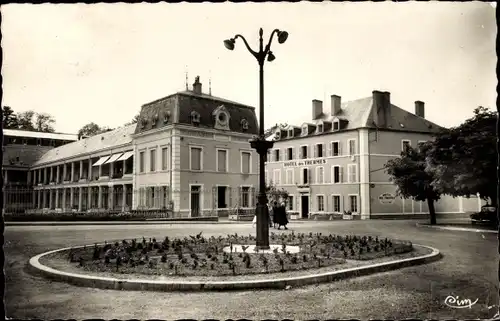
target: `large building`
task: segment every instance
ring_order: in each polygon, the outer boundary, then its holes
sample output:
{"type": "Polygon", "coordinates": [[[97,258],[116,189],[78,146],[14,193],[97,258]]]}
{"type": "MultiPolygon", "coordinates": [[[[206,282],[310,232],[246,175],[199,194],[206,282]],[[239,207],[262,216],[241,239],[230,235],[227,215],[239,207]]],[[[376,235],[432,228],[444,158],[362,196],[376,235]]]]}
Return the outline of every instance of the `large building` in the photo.
{"type": "Polygon", "coordinates": [[[50,133],[8,129],[3,129],[2,159],[2,173],[3,181],[4,210],[11,211],[22,211],[33,206],[32,200],[31,177],[29,170],[34,163],[47,152],[53,148],[78,140],[77,135],[56,133],[50,133]]]}
{"type": "Polygon", "coordinates": [[[233,211],[250,211],[255,202],[255,187],[258,181],[258,156],[248,143],[259,130],[253,107],[202,93],[202,85],[197,77],[192,89],[170,95],[142,106],[138,123],[127,126],[51,149],[42,155],[30,168],[34,190],[34,203],[37,210],[46,212],[59,211],[167,210],[177,217],[190,217],[212,215],[226,216],[233,211]]]}
{"type": "MultiPolygon", "coordinates": [[[[425,104],[420,101],[415,101],[415,115],[391,103],[390,92],[373,91],[372,96],[343,103],[340,96],[331,95],[330,111],[325,109],[322,101],[312,100],[312,119],[298,126],[291,126],[276,129],[271,139],[275,140],[273,149],[269,151],[266,166],[266,180],[280,188],[285,189],[290,195],[288,206],[294,218],[306,218],[318,215],[326,215],[332,217],[344,217],[344,212],[352,212],[352,218],[365,219],[373,218],[424,217],[429,213],[427,203],[401,198],[396,193],[396,186],[390,182],[384,166],[388,160],[400,156],[401,151],[407,146],[417,147],[419,143],[429,140],[441,127],[425,118],[425,104]]],[[[482,202],[479,198],[455,198],[444,196],[435,204],[436,212],[449,214],[466,213],[480,209],[482,202]]]]}

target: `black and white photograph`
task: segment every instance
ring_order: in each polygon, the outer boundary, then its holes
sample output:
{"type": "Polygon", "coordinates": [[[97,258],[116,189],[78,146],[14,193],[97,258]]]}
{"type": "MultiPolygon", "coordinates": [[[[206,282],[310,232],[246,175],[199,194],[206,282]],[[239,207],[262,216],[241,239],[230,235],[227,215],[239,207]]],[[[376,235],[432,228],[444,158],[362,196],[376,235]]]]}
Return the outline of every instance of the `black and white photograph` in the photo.
{"type": "Polygon", "coordinates": [[[1,5],[2,93],[2,198],[4,269],[4,309],[6,319],[140,319],[248,320],[405,319],[500,319],[499,195],[496,2],[394,2],[301,2],[145,3],[7,3],[1,5]]]}

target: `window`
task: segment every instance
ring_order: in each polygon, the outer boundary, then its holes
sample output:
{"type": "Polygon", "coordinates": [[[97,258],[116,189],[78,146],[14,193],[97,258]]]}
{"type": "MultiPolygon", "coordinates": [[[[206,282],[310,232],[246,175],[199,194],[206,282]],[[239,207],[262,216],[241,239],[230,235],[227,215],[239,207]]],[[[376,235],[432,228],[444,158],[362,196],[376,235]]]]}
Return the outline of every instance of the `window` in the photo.
{"type": "Polygon", "coordinates": [[[357,182],[357,165],[355,164],[349,164],[348,167],[348,182],[353,183],[357,182]]]}
{"type": "Polygon", "coordinates": [[[288,137],[293,137],[294,136],[293,133],[294,135],[294,130],[293,129],[289,129],[291,130],[288,130],[288,137]]]}
{"type": "Polygon", "coordinates": [[[292,160],[293,158],[293,148],[291,147],[289,148],[287,148],[287,160],[292,160]]]}
{"type": "Polygon", "coordinates": [[[168,164],[169,156],[168,147],[164,147],[163,149],[162,147],[162,170],[167,170],[169,169],[168,164]]]}
{"type": "Polygon", "coordinates": [[[315,157],[320,158],[324,157],[323,156],[323,151],[324,145],[321,143],[317,144],[316,143],[315,150],[315,157]]]}
{"type": "Polygon", "coordinates": [[[338,131],[340,127],[339,125],[339,121],[337,120],[336,119],[333,123],[333,131],[338,131]]]}
{"type": "Polygon", "coordinates": [[[144,151],[141,151],[139,154],[139,171],[140,173],[144,173],[144,164],[145,158],[144,154],[145,155],[144,151]]]}
{"type": "Polygon", "coordinates": [[[318,124],[317,131],[319,133],[323,133],[323,124],[318,124]]]}
{"type": "Polygon", "coordinates": [[[357,199],[357,195],[349,195],[349,209],[352,213],[356,213],[358,212],[357,199]]]}
{"type": "Polygon", "coordinates": [[[249,174],[250,172],[251,154],[250,152],[241,152],[241,158],[242,166],[241,170],[243,174],[249,174]]]}
{"type": "Polygon", "coordinates": [[[303,125],[301,134],[304,136],[308,134],[308,126],[304,126],[303,125]]]}
{"type": "Polygon", "coordinates": [[[250,206],[250,187],[242,187],[241,190],[241,207],[245,208],[249,208],[250,206]]]}
{"type": "Polygon", "coordinates": [[[275,184],[276,185],[280,185],[280,179],[281,174],[280,169],[275,169],[273,173],[273,181],[275,184]]]}
{"type": "Polygon", "coordinates": [[[151,151],[150,149],[150,172],[154,172],[156,169],[156,149],[152,149],[151,151]]]}
{"type": "Polygon", "coordinates": [[[221,149],[217,149],[217,160],[216,158],[217,164],[217,171],[220,172],[227,172],[227,160],[228,162],[227,155],[227,150],[221,149]]]}
{"type": "Polygon", "coordinates": [[[279,149],[275,149],[274,153],[275,157],[274,156],[274,161],[280,161],[280,151],[279,149]]]}
{"type": "Polygon", "coordinates": [[[317,209],[319,212],[323,212],[324,210],[324,196],[322,195],[317,195],[317,209]]]}
{"type": "Polygon", "coordinates": [[[338,141],[336,141],[331,143],[331,156],[340,156],[340,145],[338,141]]]}
{"type": "Polygon", "coordinates": [[[288,196],[287,205],[287,210],[289,211],[293,211],[294,209],[294,197],[291,195],[288,196]]]}
{"type": "Polygon", "coordinates": [[[356,153],[356,140],[354,139],[350,139],[349,141],[348,139],[349,152],[349,156],[355,155],[356,153]]]}
{"type": "Polygon", "coordinates": [[[406,151],[408,147],[412,146],[411,145],[411,141],[409,140],[402,140],[402,150],[400,151],[406,151]]]}
{"type": "Polygon", "coordinates": [[[287,169],[286,172],[286,184],[293,184],[293,176],[294,172],[293,171],[295,170],[291,169],[287,169]]]}
{"type": "Polygon", "coordinates": [[[199,171],[202,170],[202,148],[200,147],[190,147],[190,169],[199,171]]]}
{"type": "Polygon", "coordinates": [[[299,147],[301,148],[301,159],[307,159],[308,155],[308,146],[303,146],[299,147]]]}
{"type": "Polygon", "coordinates": [[[316,170],[316,180],[318,184],[323,184],[324,182],[324,168],[322,167],[317,167],[316,170]]]}
{"type": "Polygon", "coordinates": [[[341,195],[334,195],[332,196],[333,212],[338,213],[342,212],[341,211],[340,196],[341,195]]]}
{"type": "Polygon", "coordinates": [[[332,182],[335,183],[340,183],[341,181],[341,167],[339,166],[333,166],[332,177],[332,182]]]}
{"type": "Polygon", "coordinates": [[[303,168],[302,171],[302,184],[308,184],[309,182],[309,172],[308,168],[303,168]]]}

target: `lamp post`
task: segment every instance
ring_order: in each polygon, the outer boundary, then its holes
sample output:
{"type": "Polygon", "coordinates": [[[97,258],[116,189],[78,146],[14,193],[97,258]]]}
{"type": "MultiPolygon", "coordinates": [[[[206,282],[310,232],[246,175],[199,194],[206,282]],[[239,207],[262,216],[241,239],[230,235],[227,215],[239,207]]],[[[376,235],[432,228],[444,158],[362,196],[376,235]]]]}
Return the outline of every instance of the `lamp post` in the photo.
{"type": "Polygon", "coordinates": [[[264,49],[263,44],[263,28],[259,29],[259,52],[254,51],[243,36],[238,34],[232,38],[224,41],[224,46],[229,50],[233,50],[235,46],[235,39],[241,38],[249,52],[255,57],[259,65],[259,92],[260,96],[259,109],[259,133],[258,137],[251,141],[251,147],[256,150],[259,155],[259,190],[256,209],[257,221],[256,228],[257,236],[256,245],[258,249],[269,249],[269,212],[267,204],[265,173],[265,162],[268,150],[273,147],[273,142],[265,140],[264,131],[264,64],[266,59],[270,62],[276,58],[270,49],[274,34],[277,34],[279,44],[284,43],[288,37],[288,33],[277,29],[273,30],[269,39],[268,43],[264,49]]]}

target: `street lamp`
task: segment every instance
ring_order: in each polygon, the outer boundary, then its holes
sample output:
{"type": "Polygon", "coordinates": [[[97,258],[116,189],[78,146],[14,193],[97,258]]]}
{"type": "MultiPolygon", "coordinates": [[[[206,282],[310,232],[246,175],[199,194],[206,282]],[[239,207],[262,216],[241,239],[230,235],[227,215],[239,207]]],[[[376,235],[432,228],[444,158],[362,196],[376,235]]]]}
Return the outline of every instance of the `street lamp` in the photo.
{"type": "Polygon", "coordinates": [[[275,56],[270,50],[271,43],[274,35],[277,34],[279,44],[282,44],[288,39],[288,32],[276,29],[272,31],[269,41],[265,48],[263,46],[263,28],[259,29],[259,51],[257,52],[251,49],[245,38],[241,35],[237,34],[232,38],[224,41],[224,46],[229,50],[233,50],[235,46],[235,39],[241,38],[249,52],[257,59],[259,66],[259,92],[260,96],[259,109],[259,133],[258,137],[251,141],[251,147],[256,150],[259,155],[259,190],[256,209],[257,221],[257,236],[256,245],[258,249],[269,249],[269,213],[267,203],[265,175],[265,160],[268,150],[273,147],[273,142],[265,140],[264,131],[264,73],[263,68],[266,57],[269,62],[275,60],[275,56]]]}

